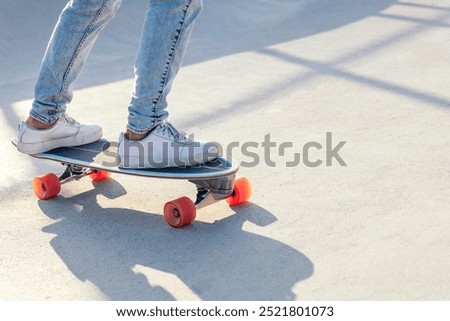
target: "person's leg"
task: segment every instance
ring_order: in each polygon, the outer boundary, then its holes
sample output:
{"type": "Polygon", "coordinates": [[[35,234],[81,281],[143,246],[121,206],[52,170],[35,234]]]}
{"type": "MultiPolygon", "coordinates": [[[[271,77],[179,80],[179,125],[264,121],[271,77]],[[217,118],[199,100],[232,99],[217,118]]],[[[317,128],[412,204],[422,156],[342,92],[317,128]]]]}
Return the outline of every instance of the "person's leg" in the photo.
{"type": "Polygon", "coordinates": [[[19,151],[30,154],[41,152],[58,147],[79,145],[98,140],[102,135],[101,127],[97,125],[80,124],[65,115],[66,108],[72,99],[72,83],[79,75],[94,44],[100,32],[114,16],[116,11],[121,4],[121,0],[72,0],[66,6],[60,16],[48,45],[41,67],[35,89],[35,98],[27,121],[19,124],[18,140],[17,145],[19,151]]]}
{"type": "Polygon", "coordinates": [[[127,132],[119,137],[119,153],[121,161],[120,167],[143,168],[184,167],[207,162],[218,156],[218,146],[214,143],[208,142],[194,141],[166,121],[168,117],[167,106],[167,97],[169,93],[174,79],[180,68],[195,21],[202,8],[202,0],[150,0],[142,32],[135,68],[135,89],[130,103],[127,132]]]}
{"type": "Polygon", "coordinates": [[[94,44],[100,32],[114,16],[117,9],[121,5],[121,0],[71,0],[62,12],[56,25],[44,56],[35,89],[35,97],[30,114],[33,119],[46,123],[52,123],[65,112],[67,104],[72,100],[72,83],[79,75],[94,44]]]}
{"type": "Polygon", "coordinates": [[[167,119],[168,113],[166,109],[167,105],[167,97],[169,93],[174,79],[181,65],[195,21],[202,8],[202,0],[150,0],[142,32],[135,68],[135,89],[129,106],[128,131],[137,134],[144,134],[157,124],[167,119]]]}

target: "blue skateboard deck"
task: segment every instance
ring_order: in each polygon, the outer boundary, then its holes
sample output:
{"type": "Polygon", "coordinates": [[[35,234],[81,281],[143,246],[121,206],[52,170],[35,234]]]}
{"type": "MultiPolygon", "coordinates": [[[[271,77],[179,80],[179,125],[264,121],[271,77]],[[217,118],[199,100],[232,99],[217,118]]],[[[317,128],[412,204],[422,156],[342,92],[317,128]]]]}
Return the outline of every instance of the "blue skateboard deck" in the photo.
{"type": "Polygon", "coordinates": [[[221,157],[202,165],[189,167],[178,168],[146,169],[126,169],[118,167],[119,159],[117,152],[118,143],[109,141],[104,138],[96,142],[80,146],[59,148],[47,152],[35,154],[30,156],[41,159],[45,159],[71,165],[86,167],[91,169],[131,175],[159,178],[174,179],[189,179],[212,178],[230,175],[238,171],[238,165],[221,157]]]}

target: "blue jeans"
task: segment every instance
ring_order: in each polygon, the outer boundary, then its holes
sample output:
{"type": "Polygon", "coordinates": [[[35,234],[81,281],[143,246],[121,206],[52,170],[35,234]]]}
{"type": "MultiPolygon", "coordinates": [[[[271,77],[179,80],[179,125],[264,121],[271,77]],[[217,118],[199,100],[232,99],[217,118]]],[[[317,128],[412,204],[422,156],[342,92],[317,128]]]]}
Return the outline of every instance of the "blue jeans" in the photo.
{"type": "MultiPolygon", "coordinates": [[[[135,64],[135,87],[129,107],[128,129],[136,134],[144,133],[168,117],[166,98],[171,88],[173,80],[179,70],[194,23],[202,8],[202,0],[149,0],[149,8],[146,14],[135,64]]],[[[33,118],[46,123],[51,123],[64,113],[73,96],[72,83],[78,77],[99,34],[113,18],[122,0],[71,0],[61,14],[48,45],[41,67],[35,89],[35,97],[30,114],[33,118]]]]}

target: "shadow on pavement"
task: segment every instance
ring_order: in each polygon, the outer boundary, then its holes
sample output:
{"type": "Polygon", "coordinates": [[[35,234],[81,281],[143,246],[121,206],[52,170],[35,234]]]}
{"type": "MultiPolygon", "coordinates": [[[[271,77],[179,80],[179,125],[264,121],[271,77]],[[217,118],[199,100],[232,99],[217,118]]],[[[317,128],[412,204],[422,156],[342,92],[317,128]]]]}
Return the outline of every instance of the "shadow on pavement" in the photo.
{"type": "MultiPolygon", "coordinates": [[[[261,0],[245,1],[237,0],[219,1],[204,1],[204,10],[198,21],[185,61],[185,65],[206,61],[246,51],[256,51],[271,45],[302,38],[337,28],[376,14],[397,2],[396,0],[345,0],[341,1],[327,0],[261,0]]],[[[32,0],[1,0],[0,5],[0,69],[2,73],[0,84],[3,89],[0,102],[0,106],[8,105],[16,101],[32,97],[34,83],[47,43],[60,12],[65,5],[65,1],[57,0],[46,0],[45,4],[32,0]]],[[[102,33],[93,50],[83,74],[75,84],[78,89],[105,84],[133,77],[133,64],[145,11],[148,0],[124,1],[115,18],[102,33]]]]}
{"type": "Polygon", "coordinates": [[[51,242],[53,248],[69,269],[79,280],[92,282],[111,300],[174,300],[172,293],[176,289],[153,285],[155,280],[148,279],[142,274],[134,271],[137,265],[176,275],[198,298],[205,300],[292,300],[296,299],[291,290],[295,284],[311,276],[313,272],[313,264],[306,256],[290,246],[270,238],[244,231],[242,226],[247,220],[261,226],[267,225],[277,220],[273,215],[254,203],[237,209],[237,213],[213,224],[198,221],[182,229],[173,229],[166,224],[162,215],[121,208],[101,208],[98,204],[96,198],[100,194],[108,198],[116,198],[127,192],[114,179],[97,184],[95,189],[70,198],[59,197],[49,201],[40,201],[39,205],[42,211],[56,222],[43,228],[44,232],[56,235],[51,242]]]}

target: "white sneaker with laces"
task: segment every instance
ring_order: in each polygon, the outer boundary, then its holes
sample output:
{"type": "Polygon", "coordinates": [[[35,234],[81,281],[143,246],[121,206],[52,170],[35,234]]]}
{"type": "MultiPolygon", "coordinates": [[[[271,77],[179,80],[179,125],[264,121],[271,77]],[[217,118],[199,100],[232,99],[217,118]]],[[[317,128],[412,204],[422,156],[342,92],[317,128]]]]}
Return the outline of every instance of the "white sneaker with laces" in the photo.
{"type": "Polygon", "coordinates": [[[61,147],[68,147],[81,145],[91,143],[101,139],[102,135],[102,129],[99,125],[91,124],[81,124],[72,118],[66,115],[62,115],[49,129],[36,129],[29,125],[24,120],[18,125],[17,148],[20,152],[27,154],[34,154],[44,152],[61,147]]]}
{"type": "Polygon", "coordinates": [[[155,127],[144,139],[137,141],[128,140],[122,132],[120,135],[118,153],[120,157],[120,162],[119,167],[126,168],[153,168],[184,167],[193,166],[203,164],[216,158],[219,156],[219,149],[217,144],[213,142],[195,141],[182,132],[176,130],[174,126],[167,121],[155,127]]]}

